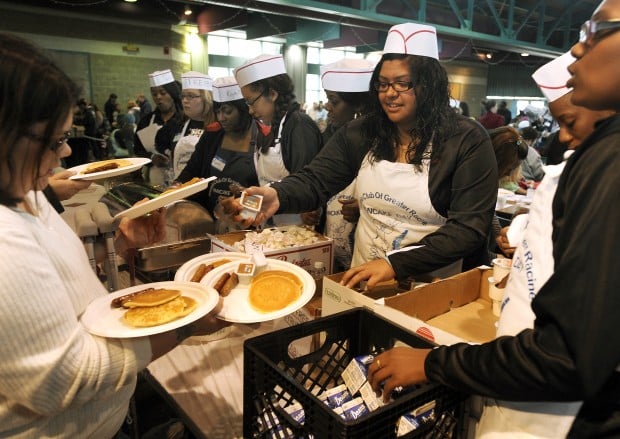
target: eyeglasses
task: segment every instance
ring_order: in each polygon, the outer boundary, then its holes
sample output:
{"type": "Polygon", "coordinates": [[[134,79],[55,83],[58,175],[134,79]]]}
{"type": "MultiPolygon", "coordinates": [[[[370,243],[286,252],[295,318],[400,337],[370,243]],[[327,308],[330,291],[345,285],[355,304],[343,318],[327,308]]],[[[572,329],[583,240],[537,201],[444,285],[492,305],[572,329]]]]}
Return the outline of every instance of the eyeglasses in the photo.
{"type": "Polygon", "coordinates": [[[191,100],[196,99],[201,97],[200,95],[192,94],[181,94],[181,99],[183,100],[188,99],[186,100],[191,100]]]}
{"type": "MultiPolygon", "coordinates": [[[[616,30],[620,29],[620,19],[615,19],[617,20],[599,21],[587,20],[581,27],[579,37],[579,42],[583,44],[587,44],[596,38],[596,34],[602,31],[609,30],[616,30]]],[[[599,39],[603,37],[602,36],[597,38],[599,39]]]]}
{"type": "Polygon", "coordinates": [[[397,93],[408,91],[412,89],[414,85],[412,81],[404,81],[386,82],[378,81],[373,84],[374,89],[379,92],[383,93],[388,91],[391,86],[395,92],[399,92],[397,93]]]}
{"type": "Polygon", "coordinates": [[[246,100],[245,102],[248,107],[253,107],[258,100],[262,97],[263,97],[265,90],[262,90],[260,94],[255,98],[253,100],[249,101],[246,100]]]}
{"type": "MultiPolygon", "coordinates": [[[[58,151],[68,140],[72,135],[72,131],[68,131],[64,133],[61,137],[49,145],[49,149],[53,152],[58,151]]],[[[43,137],[30,132],[26,132],[25,136],[33,140],[43,143],[46,139],[43,137]]]]}

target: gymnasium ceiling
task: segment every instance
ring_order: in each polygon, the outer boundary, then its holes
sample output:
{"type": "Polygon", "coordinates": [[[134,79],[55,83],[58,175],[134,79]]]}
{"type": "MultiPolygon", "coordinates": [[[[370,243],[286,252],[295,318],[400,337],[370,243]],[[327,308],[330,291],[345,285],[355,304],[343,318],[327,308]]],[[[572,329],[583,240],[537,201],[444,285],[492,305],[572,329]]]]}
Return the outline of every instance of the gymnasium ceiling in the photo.
{"type": "Polygon", "coordinates": [[[432,24],[437,27],[440,41],[440,59],[445,60],[472,60],[481,59],[490,52],[492,62],[508,61],[519,58],[522,52],[531,54],[532,59],[553,57],[566,51],[576,41],[581,24],[588,19],[600,0],[308,0],[139,0],[135,3],[128,3],[121,0],[20,0],[20,6],[42,8],[55,14],[66,13],[87,15],[91,18],[102,17],[170,25],[175,25],[185,18],[188,23],[197,25],[200,33],[229,29],[245,30],[248,40],[270,36],[285,39],[288,44],[302,44],[323,40],[323,47],[331,48],[353,46],[360,52],[381,50],[387,31],[392,25],[410,21],[432,24]],[[193,13],[188,17],[182,13],[189,7],[193,13]]]}

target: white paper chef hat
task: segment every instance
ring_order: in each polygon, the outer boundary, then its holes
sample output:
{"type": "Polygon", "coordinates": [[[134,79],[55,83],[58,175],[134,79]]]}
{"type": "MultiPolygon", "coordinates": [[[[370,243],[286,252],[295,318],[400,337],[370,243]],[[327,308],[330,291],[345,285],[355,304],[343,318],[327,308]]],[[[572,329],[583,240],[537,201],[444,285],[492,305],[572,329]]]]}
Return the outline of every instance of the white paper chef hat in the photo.
{"type": "Polygon", "coordinates": [[[386,53],[393,53],[431,57],[438,60],[438,49],[436,29],[432,26],[413,23],[405,23],[397,25],[391,27],[387,36],[383,52],[386,53]]]}
{"type": "Polygon", "coordinates": [[[175,80],[173,75],[170,69],[165,69],[167,70],[157,71],[149,74],[149,79],[150,87],[162,86],[169,83],[173,83],[175,80]]]}
{"type": "Polygon", "coordinates": [[[329,64],[320,67],[320,74],[322,85],[325,90],[340,92],[368,92],[370,80],[376,64],[366,59],[342,59],[342,60],[329,64]]]}
{"type": "Polygon", "coordinates": [[[246,85],[261,79],[267,78],[281,74],[286,73],[285,65],[282,55],[268,55],[264,54],[248,61],[234,70],[234,75],[240,88],[246,85]]]}
{"type": "Polygon", "coordinates": [[[544,65],[535,71],[532,77],[549,102],[553,102],[573,90],[571,88],[567,88],[566,83],[570,78],[570,74],[566,68],[576,60],[568,51],[562,55],[544,65]]]}
{"type": "Polygon", "coordinates": [[[213,97],[214,101],[222,103],[231,101],[244,99],[239,86],[236,81],[234,77],[230,76],[231,77],[226,77],[218,78],[214,81],[213,86],[213,97]]]}
{"type": "Polygon", "coordinates": [[[207,75],[199,72],[191,71],[182,74],[182,88],[185,89],[213,90],[213,83],[212,79],[207,75]]]}

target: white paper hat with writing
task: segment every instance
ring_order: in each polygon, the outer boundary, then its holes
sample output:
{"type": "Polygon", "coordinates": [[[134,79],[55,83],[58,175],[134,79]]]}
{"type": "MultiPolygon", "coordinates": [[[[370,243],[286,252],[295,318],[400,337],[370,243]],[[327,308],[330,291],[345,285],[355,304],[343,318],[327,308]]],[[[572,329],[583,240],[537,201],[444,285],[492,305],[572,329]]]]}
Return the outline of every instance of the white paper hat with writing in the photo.
{"type": "Polygon", "coordinates": [[[571,76],[566,68],[576,60],[569,52],[567,52],[536,70],[532,76],[537,85],[550,103],[572,91],[572,88],[567,88],[566,85],[571,76]]]}
{"type": "Polygon", "coordinates": [[[285,65],[282,55],[268,55],[264,54],[248,61],[234,70],[234,75],[240,87],[244,87],[246,85],[259,80],[286,73],[285,65]]]}
{"type": "Polygon", "coordinates": [[[397,25],[391,27],[387,36],[383,52],[386,53],[392,53],[423,56],[438,59],[438,49],[436,29],[432,26],[414,23],[406,23],[397,25]]]}
{"type": "Polygon", "coordinates": [[[182,74],[182,88],[185,89],[213,90],[213,83],[212,78],[205,74],[199,72],[191,71],[182,74]]]}
{"type": "Polygon", "coordinates": [[[149,82],[151,87],[163,86],[163,85],[171,83],[175,81],[174,77],[170,69],[165,69],[167,70],[157,71],[149,74],[149,82]]]}
{"type": "Polygon", "coordinates": [[[239,86],[236,81],[234,77],[230,76],[231,77],[226,77],[218,78],[214,81],[213,86],[213,97],[214,101],[222,103],[231,101],[244,99],[239,86]]]}
{"type": "Polygon", "coordinates": [[[368,92],[370,80],[376,64],[366,59],[342,59],[342,60],[329,64],[320,67],[320,72],[322,85],[325,90],[340,92],[368,92]]]}

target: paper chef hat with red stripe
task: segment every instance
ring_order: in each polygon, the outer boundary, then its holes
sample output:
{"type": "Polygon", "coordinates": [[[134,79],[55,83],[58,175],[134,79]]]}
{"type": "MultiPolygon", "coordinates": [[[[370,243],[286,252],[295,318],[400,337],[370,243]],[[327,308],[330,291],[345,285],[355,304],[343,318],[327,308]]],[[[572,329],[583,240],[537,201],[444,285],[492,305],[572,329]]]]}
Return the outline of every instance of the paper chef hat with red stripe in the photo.
{"type": "Polygon", "coordinates": [[[212,78],[205,74],[199,72],[191,71],[182,74],[182,88],[185,89],[213,90],[213,83],[212,78]]]}
{"type": "Polygon", "coordinates": [[[376,64],[366,59],[342,59],[342,60],[329,64],[320,67],[320,72],[322,85],[325,90],[340,92],[368,92],[370,80],[376,64]]]}
{"type": "Polygon", "coordinates": [[[223,77],[215,79],[213,86],[213,97],[214,101],[221,103],[244,99],[239,86],[236,81],[234,77],[223,77]]]}
{"type": "Polygon", "coordinates": [[[406,23],[397,25],[391,27],[388,33],[383,52],[386,53],[392,53],[423,56],[438,59],[438,49],[436,29],[432,26],[413,23],[406,23]]]}
{"type": "Polygon", "coordinates": [[[571,75],[566,68],[575,61],[575,58],[568,52],[537,69],[532,76],[537,85],[548,100],[549,102],[553,102],[573,90],[566,87],[566,83],[571,75]]]}
{"type": "Polygon", "coordinates": [[[165,69],[167,70],[157,71],[149,74],[149,79],[150,87],[156,87],[175,82],[174,77],[170,69],[165,69]]]}
{"type": "Polygon", "coordinates": [[[267,78],[286,73],[285,65],[282,55],[268,55],[264,54],[248,61],[234,70],[234,75],[240,88],[246,85],[261,79],[267,78]]]}

